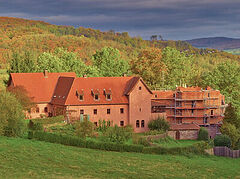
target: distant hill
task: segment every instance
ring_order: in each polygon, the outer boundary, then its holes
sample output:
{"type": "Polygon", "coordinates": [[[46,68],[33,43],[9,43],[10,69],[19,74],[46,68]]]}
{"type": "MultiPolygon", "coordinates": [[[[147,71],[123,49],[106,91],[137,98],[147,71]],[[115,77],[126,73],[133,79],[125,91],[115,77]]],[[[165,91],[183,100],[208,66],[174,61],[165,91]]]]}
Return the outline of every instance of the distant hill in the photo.
{"type": "Polygon", "coordinates": [[[189,40],[185,41],[196,47],[199,48],[208,48],[222,50],[236,49],[240,48],[240,39],[231,38],[223,37],[210,37],[208,38],[201,38],[189,40]]]}

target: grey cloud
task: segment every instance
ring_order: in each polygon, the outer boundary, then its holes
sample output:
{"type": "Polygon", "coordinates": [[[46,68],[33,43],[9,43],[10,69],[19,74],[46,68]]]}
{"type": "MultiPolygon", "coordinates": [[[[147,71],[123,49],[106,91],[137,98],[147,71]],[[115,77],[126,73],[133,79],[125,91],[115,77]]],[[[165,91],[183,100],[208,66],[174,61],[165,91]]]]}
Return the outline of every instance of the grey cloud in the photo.
{"type": "Polygon", "coordinates": [[[133,35],[139,35],[146,39],[153,34],[163,34],[166,38],[175,39],[187,39],[195,37],[199,37],[209,35],[216,35],[236,37],[240,35],[239,32],[240,27],[239,23],[240,17],[240,3],[235,0],[220,0],[216,1],[210,0],[203,0],[199,1],[193,0],[111,0],[43,0],[36,1],[32,0],[12,0],[10,1],[0,0],[0,16],[12,16],[46,21],[52,23],[60,25],[69,25],[90,27],[105,30],[114,29],[118,31],[128,31],[133,35]]]}

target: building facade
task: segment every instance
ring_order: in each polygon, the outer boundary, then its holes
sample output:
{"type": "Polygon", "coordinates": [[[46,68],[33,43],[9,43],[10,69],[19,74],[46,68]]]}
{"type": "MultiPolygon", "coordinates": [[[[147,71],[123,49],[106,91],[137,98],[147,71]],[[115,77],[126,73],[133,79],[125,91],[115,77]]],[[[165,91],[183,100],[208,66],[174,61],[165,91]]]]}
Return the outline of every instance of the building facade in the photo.
{"type": "Polygon", "coordinates": [[[140,77],[83,77],[77,78],[75,73],[49,73],[46,71],[43,73],[10,73],[9,88],[13,87],[20,86],[26,90],[30,98],[35,102],[36,106],[26,113],[26,118],[35,118],[47,116],[65,115],[67,121],[79,120],[85,116],[97,126],[100,120],[111,121],[113,125],[124,126],[131,125],[135,132],[144,132],[148,130],[148,122],[159,117],[166,119],[170,124],[172,132],[168,135],[174,135],[176,139],[189,139],[188,135],[196,137],[200,127],[205,127],[209,129],[210,137],[214,137],[223,119],[224,110],[226,106],[224,97],[218,90],[214,90],[209,87],[205,89],[198,87],[189,87],[187,88],[179,87],[175,90],[151,91],[140,77]]]}

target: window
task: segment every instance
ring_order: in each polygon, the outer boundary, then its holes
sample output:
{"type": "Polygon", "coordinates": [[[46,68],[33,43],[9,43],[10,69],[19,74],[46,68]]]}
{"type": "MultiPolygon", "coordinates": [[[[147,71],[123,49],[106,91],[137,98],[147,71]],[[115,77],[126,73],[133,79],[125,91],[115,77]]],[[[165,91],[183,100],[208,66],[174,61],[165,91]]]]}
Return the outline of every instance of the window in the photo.
{"type": "Polygon", "coordinates": [[[44,110],[45,113],[49,112],[48,111],[48,107],[45,107],[44,110]]]}
{"type": "Polygon", "coordinates": [[[140,91],[142,89],[140,85],[139,88],[140,91]]]}
{"type": "Polygon", "coordinates": [[[79,100],[82,101],[83,101],[83,95],[79,95],[79,100]]]}
{"type": "Polygon", "coordinates": [[[96,116],[97,113],[97,109],[94,109],[93,112],[96,116]]]}
{"type": "Polygon", "coordinates": [[[84,114],[84,110],[82,108],[80,111],[80,114],[84,114]]]}
{"type": "Polygon", "coordinates": [[[124,108],[120,108],[120,113],[123,114],[124,112],[124,108]]]}
{"type": "Polygon", "coordinates": [[[97,122],[94,122],[94,125],[97,126],[98,125],[97,122]]]}
{"type": "Polygon", "coordinates": [[[208,97],[210,97],[210,93],[208,93],[208,97]]]}
{"type": "Polygon", "coordinates": [[[106,97],[107,100],[111,100],[111,94],[107,94],[106,97]]]}
{"type": "Polygon", "coordinates": [[[192,111],[192,117],[194,114],[194,110],[192,108],[191,113],[192,111]]]}
{"type": "Polygon", "coordinates": [[[140,113],[142,110],[140,107],[139,109],[140,113]]]}
{"type": "Polygon", "coordinates": [[[124,121],[120,121],[120,126],[124,126],[124,121]]]}
{"type": "Polygon", "coordinates": [[[94,97],[95,100],[99,100],[99,98],[98,94],[95,94],[94,97]]]}
{"type": "Polygon", "coordinates": [[[157,94],[155,94],[155,98],[157,98],[157,94]]]}
{"type": "Polygon", "coordinates": [[[39,113],[40,110],[38,106],[36,109],[36,113],[39,113]]]}
{"type": "Polygon", "coordinates": [[[107,114],[110,114],[110,109],[107,109],[107,114]]]}
{"type": "Polygon", "coordinates": [[[139,120],[137,120],[136,123],[136,127],[139,128],[140,124],[139,125],[139,120]]]}
{"type": "Polygon", "coordinates": [[[211,111],[211,115],[214,115],[214,111],[212,109],[211,111]]]}
{"type": "Polygon", "coordinates": [[[141,122],[141,128],[144,128],[145,124],[145,121],[143,119],[141,122]]]}

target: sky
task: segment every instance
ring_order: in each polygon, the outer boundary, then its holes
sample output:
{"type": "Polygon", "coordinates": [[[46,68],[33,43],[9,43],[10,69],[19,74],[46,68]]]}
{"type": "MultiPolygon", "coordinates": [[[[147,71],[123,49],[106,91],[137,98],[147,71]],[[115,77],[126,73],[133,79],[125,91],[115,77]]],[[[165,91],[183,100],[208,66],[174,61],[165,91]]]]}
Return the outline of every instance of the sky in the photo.
{"type": "Polygon", "coordinates": [[[166,40],[186,40],[195,38],[210,37],[225,37],[240,38],[240,0],[0,0],[0,16],[17,17],[35,20],[41,20],[52,24],[61,25],[72,25],[76,27],[82,26],[89,28],[98,29],[102,31],[114,30],[117,32],[128,32],[132,36],[140,36],[144,39],[150,39],[151,35],[161,35],[166,40]]]}

